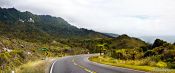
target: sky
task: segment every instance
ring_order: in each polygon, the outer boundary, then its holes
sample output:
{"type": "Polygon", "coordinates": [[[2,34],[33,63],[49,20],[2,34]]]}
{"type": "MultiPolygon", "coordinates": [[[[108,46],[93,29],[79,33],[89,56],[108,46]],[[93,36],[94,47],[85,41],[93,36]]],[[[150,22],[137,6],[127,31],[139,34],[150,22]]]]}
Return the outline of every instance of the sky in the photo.
{"type": "Polygon", "coordinates": [[[175,0],[0,0],[0,6],[3,7],[7,8],[12,7],[16,8],[21,11],[29,11],[35,14],[46,15],[50,15],[63,18],[70,23],[80,28],[84,28],[91,29],[96,31],[103,32],[121,34],[127,34],[133,36],[162,36],[166,35],[171,36],[175,36],[175,0]]]}

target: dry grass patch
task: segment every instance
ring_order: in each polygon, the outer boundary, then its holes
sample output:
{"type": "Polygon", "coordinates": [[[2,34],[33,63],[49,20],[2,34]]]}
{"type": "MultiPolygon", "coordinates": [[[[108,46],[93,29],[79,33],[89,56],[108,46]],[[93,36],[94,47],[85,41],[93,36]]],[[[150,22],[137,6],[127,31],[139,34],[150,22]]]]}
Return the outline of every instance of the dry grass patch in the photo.
{"type": "Polygon", "coordinates": [[[31,61],[27,63],[22,65],[18,68],[16,69],[16,73],[47,73],[50,67],[52,62],[54,59],[50,59],[46,60],[43,60],[31,61]]]}

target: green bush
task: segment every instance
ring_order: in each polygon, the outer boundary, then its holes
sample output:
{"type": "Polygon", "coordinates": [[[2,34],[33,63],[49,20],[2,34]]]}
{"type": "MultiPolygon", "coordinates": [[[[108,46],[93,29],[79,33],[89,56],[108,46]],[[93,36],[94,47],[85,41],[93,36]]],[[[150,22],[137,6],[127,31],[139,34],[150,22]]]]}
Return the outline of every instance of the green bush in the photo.
{"type": "Polygon", "coordinates": [[[151,50],[149,50],[145,52],[144,57],[146,57],[156,55],[156,52],[151,50]]]}
{"type": "Polygon", "coordinates": [[[154,55],[156,56],[152,56],[150,57],[151,61],[155,61],[156,62],[161,61],[162,57],[162,55],[154,55]]]}
{"type": "Polygon", "coordinates": [[[154,61],[150,61],[149,64],[149,66],[155,67],[157,63],[154,61]]]}
{"type": "Polygon", "coordinates": [[[168,63],[168,68],[175,69],[175,63],[168,63]]]}
{"type": "Polygon", "coordinates": [[[167,63],[160,61],[155,65],[158,67],[164,68],[167,67],[167,63]]]}

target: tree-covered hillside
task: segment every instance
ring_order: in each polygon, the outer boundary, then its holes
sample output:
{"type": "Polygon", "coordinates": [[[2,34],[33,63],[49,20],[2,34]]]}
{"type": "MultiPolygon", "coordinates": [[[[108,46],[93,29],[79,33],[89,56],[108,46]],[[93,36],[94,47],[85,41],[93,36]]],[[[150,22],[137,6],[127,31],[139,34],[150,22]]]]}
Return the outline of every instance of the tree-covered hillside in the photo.
{"type": "Polygon", "coordinates": [[[137,38],[132,37],[125,35],[121,35],[115,38],[110,38],[98,39],[92,40],[94,39],[90,40],[85,40],[87,39],[83,40],[74,40],[62,41],[62,43],[67,44],[70,46],[78,46],[89,49],[89,51],[93,53],[97,53],[98,52],[99,54],[99,50],[98,45],[100,44],[104,44],[104,45],[106,48],[106,50],[111,49],[117,49],[115,48],[120,49],[126,48],[125,49],[129,48],[127,49],[138,48],[148,46],[148,44],[141,40],[137,38]]]}
{"type": "Polygon", "coordinates": [[[110,46],[112,46],[119,49],[126,48],[137,48],[145,46],[149,45],[148,44],[138,38],[132,37],[129,36],[124,34],[125,35],[121,35],[116,38],[110,40],[108,41],[112,41],[111,42],[110,46]]]}
{"type": "Polygon", "coordinates": [[[14,8],[0,8],[0,34],[4,36],[9,37],[17,38],[29,41],[35,41],[42,40],[43,43],[43,41],[47,41],[50,39],[67,39],[71,38],[76,39],[90,39],[105,38],[106,36],[100,33],[96,32],[92,30],[88,30],[83,28],[78,28],[74,26],[71,25],[63,19],[59,17],[53,17],[49,15],[36,15],[31,13],[27,11],[25,12],[21,12],[17,10],[14,8]]]}

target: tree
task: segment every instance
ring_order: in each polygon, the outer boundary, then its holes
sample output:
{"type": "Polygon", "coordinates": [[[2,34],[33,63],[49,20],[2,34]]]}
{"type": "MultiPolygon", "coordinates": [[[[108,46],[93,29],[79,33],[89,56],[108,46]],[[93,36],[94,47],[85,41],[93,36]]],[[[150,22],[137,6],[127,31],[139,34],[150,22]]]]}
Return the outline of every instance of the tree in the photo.
{"type": "Polygon", "coordinates": [[[106,43],[102,43],[104,44],[99,44],[95,45],[99,48],[100,55],[102,55],[102,51],[106,50],[105,47],[106,47],[106,43]]]}
{"type": "Polygon", "coordinates": [[[168,43],[164,41],[159,39],[156,39],[153,44],[152,47],[153,48],[161,46],[163,46],[164,43],[168,43]]]}
{"type": "Polygon", "coordinates": [[[172,44],[175,45],[175,42],[172,44]]]}
{"type": "Polygon", "coordinates": [[[149,50],[145,52],[144,57],[146,57],[156,55],[156,52],[152,51],[153,50],[149,50]]]}

